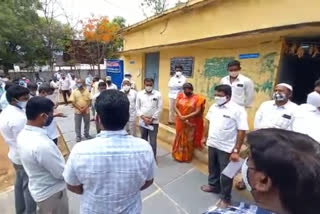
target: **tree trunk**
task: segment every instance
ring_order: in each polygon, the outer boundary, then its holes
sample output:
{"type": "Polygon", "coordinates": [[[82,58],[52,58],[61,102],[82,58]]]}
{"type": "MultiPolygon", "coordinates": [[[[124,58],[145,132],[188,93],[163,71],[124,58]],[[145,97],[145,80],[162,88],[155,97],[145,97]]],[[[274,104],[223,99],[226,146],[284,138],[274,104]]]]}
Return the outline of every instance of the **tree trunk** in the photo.
{"type": "Polygon", "coordinates": [[[9,76],[9,70],[7,66],[4,66],[4,74],[7,76],[9,76]]]}
{"type": "Polygon", "coordinates": [[[100,79],[101,77],[101,72],[100,65],[100,61],[98,64],[98,73],[100,79]]]}

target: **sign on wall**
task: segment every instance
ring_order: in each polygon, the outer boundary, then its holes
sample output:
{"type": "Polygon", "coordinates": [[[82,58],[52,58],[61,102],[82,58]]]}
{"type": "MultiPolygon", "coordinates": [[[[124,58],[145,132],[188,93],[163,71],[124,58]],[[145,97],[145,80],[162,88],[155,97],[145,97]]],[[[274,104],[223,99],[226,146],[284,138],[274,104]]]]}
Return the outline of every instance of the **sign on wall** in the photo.
{"type": "Polygon", "coordinates": [[[250,59],[259,58],[260,56],[260,54],[258,53],[250,53],[248,54],[241,54],[239,55],[239,59],[250,59]]]}
{"type": "Polygon", "coordinates": [[[123,62],[122,60],[108,59],[106,61],[106,76],[111,76],[112,80],[113,83],[117,85],[118,88],[121,88],[121,86],[123,79],[124,71],[123,73],[124,68],[123,66],[123,62]]]}
{"type": "Polygon", "coordinates": [[[171,58],[170,63],[170,75],[173,71],[174,72],[176,64],[177,65],[181,65],[183,68],[183,74],[187,77],[191,77],[193,76],[194,62],[194,57],[173,57],[175,58],[171,58]]]}

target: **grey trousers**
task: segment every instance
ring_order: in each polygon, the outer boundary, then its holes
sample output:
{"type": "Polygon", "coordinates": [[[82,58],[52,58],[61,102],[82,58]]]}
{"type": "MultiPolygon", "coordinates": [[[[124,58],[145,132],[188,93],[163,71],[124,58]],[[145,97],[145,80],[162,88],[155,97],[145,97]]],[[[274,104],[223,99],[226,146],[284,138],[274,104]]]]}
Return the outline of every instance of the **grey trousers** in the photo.
{"type": "Polygon", "coordinates": [[[36,207],[37,209],[36,203],[32,197],[29,191],[28,185],[29,179],[22,165],[18,165],[14,164],[13,165],[15,169],[16,175],[14,187],[15,197],[15,204],[16,214],[35,214],[36,212],[36,207]]]}
{"type": "Polygon", "coordinates": [[[153,150],[154,156],[156,160],[157,150],[157,139],[158,129],[159,125],[157,124],[153,124],[154,128],[154,130],[152,131],[148,129],[146,129],[142,127],[140,127],[141,138],[149,142],[153,150]]]}
{"type": "Polygon", "coordinates": [[[208,154],[209,155],[208,166],[209,171],[208,184],[218,190],[221,190],[221,199],[226,200],[224,201],[230,202],[231,200],[231,195],[233,180],[221,174],[221,173],[229,163],[230,154],[209,146],[208,149],[209,149],[208,154]]]}
{"type": "Polygon", "coordinates": [[[53,195],[49,198],[43,201],[37,203],[39,207],[39,214],[67,214],[69,213],[69,209],[67,193],[66,190],[63,190],[53,195]]]}
{"type": "Polygon", "coordinates": [[[87,137],[89,136],[90,120],[90,113],[89,113],[85,115],[79,114],[75,114],[74,118],[75,120],[75,127],[76,137],[79,139],[81,139],[81,128],[82,118],[84,122],[84,136],[87,137]]]}
{"type": "Polygon", "coordinates": [[[125,127],[125,130],[131,135],[136,137],[136,121],[128,121],[125,127]]]}
{"type": "Polygon", "coordinates": [[[176,99],[170,98],[169,99],[169,115],[168,122],[170,123],[174,123],[176,118],[175,107],[175,103],[176,99]]]}

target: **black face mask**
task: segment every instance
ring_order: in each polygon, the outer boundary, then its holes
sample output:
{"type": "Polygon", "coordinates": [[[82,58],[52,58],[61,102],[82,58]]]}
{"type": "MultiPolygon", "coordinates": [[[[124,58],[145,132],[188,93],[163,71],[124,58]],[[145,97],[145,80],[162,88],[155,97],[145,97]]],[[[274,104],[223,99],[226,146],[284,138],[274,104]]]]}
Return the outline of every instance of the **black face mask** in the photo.
{"type": "Polygon", "coordinates": [[[193,93],[191,92],[186,92],[185,95],[189,97],[192,96],[193,93]]]}
{"type": "Polygon", "coordinates": [[[112,82],[110,81],[106,81],[109,86],[112,82]]]}
{"type": "Polygon", "coordinates": [[[54,117],[52,116],[54,115],[49,115],[46,121],[45,126],[49,126],[52,122],[54,117]]]}

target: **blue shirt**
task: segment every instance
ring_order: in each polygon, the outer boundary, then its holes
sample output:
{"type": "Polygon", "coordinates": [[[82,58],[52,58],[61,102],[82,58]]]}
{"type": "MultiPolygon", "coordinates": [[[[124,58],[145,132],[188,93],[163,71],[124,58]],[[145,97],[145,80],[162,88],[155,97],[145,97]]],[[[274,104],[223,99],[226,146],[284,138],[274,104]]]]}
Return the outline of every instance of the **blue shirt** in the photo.
{"type": "Polygon", "coordinates": [[[71,153],[66,165],[63,175],[67,183],[73,186],[77,186],[83,184],[84,191],[81,200],[81,214],[137,214],[141,213],[142,205],[140,192],[140,188],[144,185],[147,180],[153,180],[155,163],[152,149],[150,145],[147,141],[128,135],[126,131],[123,130],[119,131],[103,131],[94,139],[76,144],[71,153]]]}
{"type": "Polygon", "coordinates": [[[203,214],[277,214],[272,212],[261,208],[255,205],[252,205],[241,202],[241,203],[236,204],[238,205],[231,206],[225,209],[221,209],[216,207],[214,207],[210,209],[205,213],[203,214]]]}

